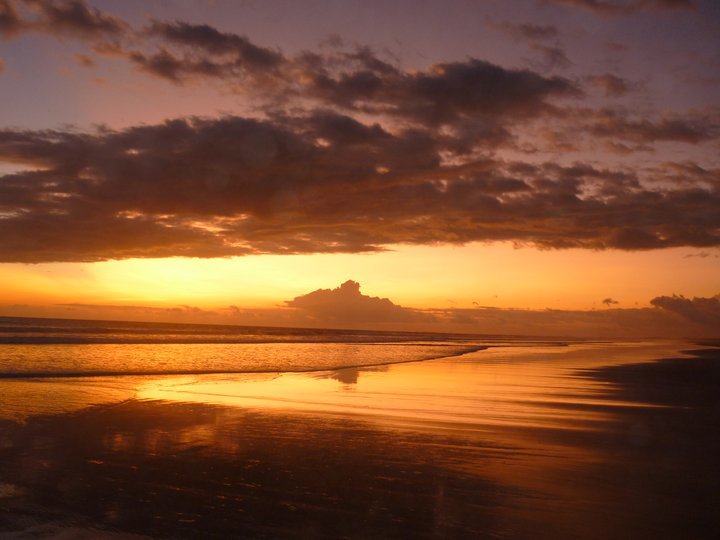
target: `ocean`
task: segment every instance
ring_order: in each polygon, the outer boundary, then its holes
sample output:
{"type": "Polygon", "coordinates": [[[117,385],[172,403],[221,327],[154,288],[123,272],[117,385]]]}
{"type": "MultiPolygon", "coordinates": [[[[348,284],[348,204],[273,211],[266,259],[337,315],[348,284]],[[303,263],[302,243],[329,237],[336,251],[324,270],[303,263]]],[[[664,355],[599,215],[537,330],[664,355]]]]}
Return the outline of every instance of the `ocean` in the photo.
{"type": "Polygon", "coordinates": [[[504,341],[500,338],[489,337],[481,342],[474,336],[424,333],[207,325],[0,317],[0,378],[117,376],[132,375],[295,372],[329,370],[425,360],[460,355],[486,348],[488,343],[504,341]]]}
{"type": "Polygon", "coordinates": [[[554,348],[567,344],[562,341],[544,341],[533,338],[429,333],[190,324],[0,317],[0,419],[23,422],[34,416],[67,413],[92,406],[107,405],[144,396],[158,396],[149,388],[163,387],[163,400],[169,387],[199,384],[213,377],[232,377],[247,380],[261,375],[274,378],[293,373],[339,373],[338,378],[356,377],[353,370],[448,358],[458,358],[493,347],[524,348],[546,345],[554,348]]]}
{"type": "Polygon", "coordinates": [[[275,328],[13,318],[0,318],[0,538],[107,538],[112,540],[223,538],[373,538],[478,539],[716,538],[720,525],[717,419],[720,378],[718,349],[677,340],[605,341],[315,329],[275,328]]]}

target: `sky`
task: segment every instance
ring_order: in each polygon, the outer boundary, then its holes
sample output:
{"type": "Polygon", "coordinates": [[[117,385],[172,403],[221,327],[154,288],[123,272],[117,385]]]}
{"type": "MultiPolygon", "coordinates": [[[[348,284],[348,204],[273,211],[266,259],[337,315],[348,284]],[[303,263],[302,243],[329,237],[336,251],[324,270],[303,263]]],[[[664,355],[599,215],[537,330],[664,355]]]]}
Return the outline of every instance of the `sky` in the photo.
{"type": "Polygon", "coordinates": [[[624,0],[270,1],[0,0],[0,315],[394,329],[492,333],[609,336],[714,336],[720,324],[720,4],[713,0],[624,0]]]}

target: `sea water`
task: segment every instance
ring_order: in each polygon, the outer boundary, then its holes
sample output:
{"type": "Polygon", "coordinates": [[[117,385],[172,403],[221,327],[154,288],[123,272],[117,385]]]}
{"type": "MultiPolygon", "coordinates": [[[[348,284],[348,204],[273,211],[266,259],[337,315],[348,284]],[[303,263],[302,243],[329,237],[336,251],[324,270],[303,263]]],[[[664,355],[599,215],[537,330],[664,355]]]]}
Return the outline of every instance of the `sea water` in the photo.
{"type": "Polygon", "coordinates": [[[126,322],[19,318],[0,318],[0,378],[67,377],[178,374],[308,371],[326,370],[422,360],[465,354],[486,347],[471,336],[404,332],[378,332],[366,331],[126,322]]]}

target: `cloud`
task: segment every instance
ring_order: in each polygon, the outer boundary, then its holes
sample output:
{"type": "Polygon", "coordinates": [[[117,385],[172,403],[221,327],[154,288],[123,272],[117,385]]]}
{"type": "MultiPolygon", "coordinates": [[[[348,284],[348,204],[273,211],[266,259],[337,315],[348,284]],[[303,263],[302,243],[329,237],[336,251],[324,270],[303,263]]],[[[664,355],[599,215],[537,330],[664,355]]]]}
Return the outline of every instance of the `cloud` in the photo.
{"type": "Polygon", "coordinates": [[[96,8],[89,6],[84,2],[77,0],[56,1],[44,0],[32,0],[28,2],[33,8],[37,9],[43,18],[43,23],[46,29],[52,33],[76,35],[83,37],[111,36],[125,33],[128,28],[127,24],[121,19],[103,12],[96,8]]]}
{"type": "Polygon", "coordinates": [[[312,316],[320,321],[330,324],[358,324],[363,325],[370,324],[431,322],[433,317],[423,312],[406,308],[395,304],[386,298],[373,297],[365,295],[360,292],[360,284],[351,279],[334,289],[319,289],[286,302],[287,307],[297,308],[309,312],[312,316]]]}
{"type": "Polygon", "coordinates": [[[28,32],[38,32],[61,36],[69,36],[81,39],[95,40],[122,37],[130,32],[130,27],[125,21],[91,6],[80,0],[62,0],[58,1],[44,0],[0,0],[0,35],[7,38],[28,32]]]}
{"type": "MultiPolygon", "coordinates": [[[[261,98],[274,106],[278,101],[310,100],[319,105],[387,117],[395,117],[430,126],[448,125],[469,118],[493,121],[503,118],[508,120],[539,116],[550,111],[548,101],[554,98],[579,97],[582,93],[572,81],[559,77],[546,77],[529,70],[509,69],[475,58],[460,62],[441,62],[413,72],[405,71],[381,59],[368,48],[361,47],[353,51],[333,51],[321,54],[306,52],[294,58],[288,58],[275,51],[252,44],[247,38],[234,34],[222,34],[209,27],[168,27],[156,22],[154,28],[162,28],[160,35],[167,38],[155,52],[125,51],[125,55],[143,70],[178,83],[195,78],[220,81],[231,90],[261,98]]],[[[562,62],[561,51],[546,51],[556,63],[562,62]]]]}
{"type": "Polygon", "coordinates": [[[720,324],[720,295],[708,298],[701,297],[687,298],[681,295],[675,295],[671,296],[659,296],[651,300],[652,305],[672,313],[676,314],[682,318],[704,326],[714,328],[717,334],[720,324]]]}
{"type": "MultiPolygon", "coordinates": [[[[145,72],[181,85],[190,80],[201,80],[222,85],[224,89],[244,95],[274,109],[280,105],[312,103],[316,106],[390,117],[437,127],[471,119],[486,125],[502,118],[508,120],[539,116],[552,110],[548,103],[556,98],[581,97],[581,91],[573,81],[565,78],[544,76],[530,70],[508,69],[477,58],[459,62],[440,62],[424,69],[406,70],[381,57],[369,47],[359,46],[347,50],[342,42],[327,45],[319,52],[305,51],[295,56],[288,56],[278,50],[256,44],[245,36],[217,30],[213,26],[155,20],[141,30],[132,30],[118,24],[112,40],[96,44],[96,51],[126,59],[145,72]]],[[[564,53],[557,47],[540,46],[542,55],[556,64],[565,62],[564,53]]],[[[534,35],[553,33],[550,27],[526,25],[521,31],[534,35]]]]}
{"type": "MultiPolygon", "coordinates": [[[[653,150],[656,143],[713,144],[720,136],[718,111],[647,115],[621,109],[597,109],[567,105],[585,98],[578,82],[528,69],[507,68],[475,57],[408,70],[368,47],[347,48],[340,40],[293,56],[210,26],[153,20],[141,29],[77,0],[65,2],[0,0],[0,29],[6,37],[27,30],[76,37],[97,54],[126,59],[143,70],[181,85],[190,80],[213,81],[248,97],[255,117],[175,118],[159,124],[114,129],[0,130],[0,162],[14,171],[0,176],[0,262],[92,261],[136,257],[221,257],[261,253],[312,253],[381,251],[393,245],[506,241],[545,248],[651,249],[675,246],[712,247],[720,244],[719,220],[720,172],[704,165],[679,162],[638,170],[604,168],[564,158],[565,166],[543,161],[541,152],[572,152],[605,146],[624,153],[653,150]]],[[[504,23],[501,28],[550,49],[559,32],[552,26],[504,23]]],[[[624,81],[603,75],[589,82],[619,93],[624,81]]],[[[94,60],[80,53],[75,59],[90,67],[94,60]]]]}
{"type": "Polygon", "coordinates": [[[0,130],[0,161],[13,164],[20,170],[0,177],[0,260],[6,262],[89,261],[115,258],[184,256],[217,257],[255,253],[359,252],[381,250],[390,245],[508,241],[547,248],[648,249],[676,246],[719,246],[720,172],[687,166],[667,172],[650,171],[648,178],[629,171],[601,169],[580,163],[566,168],[552,163],[532,164],[464,154],[463,140],[431,129],[408,129],[390,132],[378,124],[364,124],[353,117],[317,110],[309,115],[285,116],[265,120],[236,117],[176,119],[161,124],[92,132],[0,130]],[[665,186],[665,174],[681,175],[693,181],[665,186]]]}
{"type": "Polygon", "coordinates": [[[621,97],[631,91],[631,85],[624,79],[612,74],[606,73],[606,74],[587,77],[591,85],[603,91],[606,97],[621,97]]]}
{"type": "Polygon", "coordinates": [[[21,20],[13,2],[9,0],[0,0],[0,37],[5,39],[13,37],[23,31],[25,26],[21,20]]]}
{"type": "Polygon", "coordinates": [[[592,12],[603,15],[626,15],[641,11],[661,11],[681,9],[696,9],[696,2],[693,0],[544,0],[545,3],[549,2],[570,7],[576,7],[586,9],[592,12]]]}
{"type": "Polygon", "coordinates": [[[570,67],[572,63],[567,56],[564,50],[558,46],[550,46],[540,43],[531,43],[531,49],[541,54],[543,68],[547,70],[551,70],[559,68],[564,69],[570,67]]]}
{"type": "Polygon", "coordinates": [[[618,301],[613,299],[609,297],[604,299],[603,298],[602,303],[605,305],[609,307],[612,305],[616,305],[620,303],[618,301]]]}
{"type": "Polygon", "coordinates": [[[470,59],[463,62],[438,63],[423,71],[410,74],[397,71],[386,73],[368,70],[344,71],[334,75],[318,70],[306,70],[304,74],[309,81],[306,91],[309,95],[334,105],[354,110],[402,117],[424,125],[435,126],[452,123],[467,117],[491,119],[518,119],[537,116],[548,111],[547,100],[553,97],[571,97],[579,95],[579,91],[571,81],[560,77],[544,77],[529,70],[506,69],[480,59],[470,59]]]}
{"type": "Polygon", "coordinates": [[[537,69],[544,71],[552,70],[558,68],[564,69],[572,65],[560,43],[560,33],[554,25],[518,24],[507,22],[501,23],[490,23],[491,27],[498,29],[508,34],[517,40],[525,41],[531,50],[540,55],[541,62],[529,62],[537,69]]]}
{"type": "Polygon", "coordinates": [[[297,297],[274,308],[244,308],[233,306],[212,309],[189,306],[160,307],[156,306],[71,303],[52,306],[0,305],[0,313],[6,316],[55,317],[235,325],[331,328],[346,327],[408,331],[575,337],[632,338],[657,337],[680,338],[720,337],[720,297],[690,299],[680,296],[658,296],[651,301],[652,307],[618,309],[608,305],[608,309],[592,310],[537,310],[487,307],[413,309],[402,307],[385,298],[372,297],[361,293],[358,282],[348,281],[333,289],[320,289],[297,297]]]}
{"type": "Polygon", "coordinates": [[[498,29],[506,32],[512,36],[519,39],[523,39],[531,41],[556,40],[559,36],[559,32],[556,26],[550,25],[540,25],[529,23],[511,23],[506,21],[499,23],[491,23],[491,26],[498,29]]]}
{"type": "Polygon", "coordinates": [[[129,51],[119,51],[143,70],[151,74],[177,82],[181,82],[189,78],[204,77],[228,80],[233,79],[243,80],[256,75],[266,75],[288,62],[280,52],[256,45],[247,38],[236,34],[221,32],[208,25],[199,25],[176,21],[171,23],[155,20],[140,34],[145,37],[155,38],[160,42],[155,52],[129,51]]]}
{"type": "Polygon", "coordinates": [[[96,66],[95,60],[87,55],[79,53],[75,55],[76,62],[83,67],[88,68],[92,68],[96,66]]]}
{"type": "Polygon", "coordinates": [[[82,319],[185,323],[254,326],[309,327],[318,326],[313,319],[302,311],[289,308],[240,308],[236,306],[219,307],[210,309],[187,305],[165,306],[121,305],[81,303],[65,303],[51,306],[30,306],[26,305],[0,306],[0,312],[14,316],[78,318],[82,319]]]}
{"type": "Polygon", "coordinates": [[[715,112],[711,111],[698,114],[689,114],[684,116],[668,115],[657,119],[637,118],[623,109],[603,109],[590,113],[590,123],[588,129],[595,136],[617,138],[638,143],[673,142],[680,142],[690,144],[695,144],[720,138],[720,120],[715,112]]]}
{"type": "Polygon", "coordinates": [[[149,35],[160,37],[166,41],[209,53],[215,55],[230,55],[236,64],[247,69],[268,69],[276,67],[283,63],[285,59],[281,53],[255,45],[248,38],[231,33],[224,33],[208,25],[196,25],[178,21],[170,23],[155,20],[146,31],[149,35]]]}
{"type": "MultiPolygon", "coordinates": [[[[654,308],[629,308],[625,309],[611,308],[599,310],[538,310],[495,308],[432,310],[438,320],[457,331],[493,334],[551,336],[620,338],[664,337],[668,338],[719,337],[717,306],[711,301],[712,307],[702,309],[702,315],[693,318],[679,314],[657,303],[654,299],[654,308]]],[[[701,303],[713,299],[702,299],[701,303]]]]}

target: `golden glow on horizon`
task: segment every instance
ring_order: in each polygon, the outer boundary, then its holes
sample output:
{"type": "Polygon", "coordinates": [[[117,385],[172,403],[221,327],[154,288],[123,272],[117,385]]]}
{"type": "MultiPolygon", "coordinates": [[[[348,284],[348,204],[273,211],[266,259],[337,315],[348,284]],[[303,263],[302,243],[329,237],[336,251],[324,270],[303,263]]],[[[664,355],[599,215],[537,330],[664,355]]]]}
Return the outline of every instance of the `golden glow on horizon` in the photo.
{"type": "Polygon", "coordinates": [[[506,244],[485,245],[473,244],[466,246],[400,246],[394,251],[372,254],[266,255],[224,259],[135,259],[94,263],[63,263],[28,265],[0,264],[0,292],[3,304],[24,303],[34,304],[81,303],[124,305],[170,306],[184,304],[207,308],[235,305],[248,308],[273,307],[302,294],[321,288],[332,288],[349,279],[361,282],[363,294],[390,298],[394,303],[413,308],[432,308],[485,306],[542,309],[589,309],[602,306],[602,299],[610,297],[619,301],[618,307],[645,306],[653,297],[661,295],[712,296],[720,292],[720,281],[717,276],[717,252],[707,257],[686,257],[697,251],[683,248],[646,252],[544,251],[528,248],[516,249],[506,244]]]}

